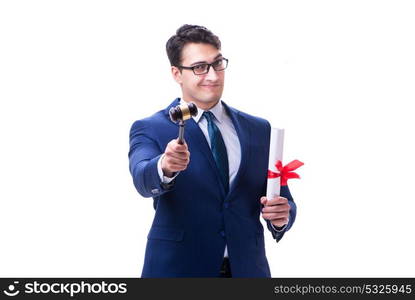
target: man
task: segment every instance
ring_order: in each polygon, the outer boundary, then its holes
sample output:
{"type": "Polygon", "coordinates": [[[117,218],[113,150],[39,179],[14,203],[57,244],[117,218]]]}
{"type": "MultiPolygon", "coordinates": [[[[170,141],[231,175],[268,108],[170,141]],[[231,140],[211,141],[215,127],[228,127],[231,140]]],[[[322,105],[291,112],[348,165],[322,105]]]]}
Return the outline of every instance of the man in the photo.
{"type": "Polygon", "coordinates": [[[167,41],[166,48],[173,78],[181,87],[183,97],[175,99],[167,108],[147,118],[134,122],[130,132],[130,149],[129,153],[130,169],[136,189],[144,197],[153,197],[155,212],[153,223],[149,231],[142,277],[271,277],[264,246],[264,230],[259,217],[261,212],[274,239],[278,242],[295,221],[296,206],[286,185],[281,188],[281,197],[265,199],[266,190],[270,132],[270,125],[266,120],[248,115],[229,106],[221,100],[224,84],[225,70],[229,61],[222,56],[220,39],[203,26],[184,25],[167,41]],[[178,105],[192,102],[197,105],[198,114],[186,121],[184,145],[177,142],[178,125],[169,119],[169,109],[178,105]]]}

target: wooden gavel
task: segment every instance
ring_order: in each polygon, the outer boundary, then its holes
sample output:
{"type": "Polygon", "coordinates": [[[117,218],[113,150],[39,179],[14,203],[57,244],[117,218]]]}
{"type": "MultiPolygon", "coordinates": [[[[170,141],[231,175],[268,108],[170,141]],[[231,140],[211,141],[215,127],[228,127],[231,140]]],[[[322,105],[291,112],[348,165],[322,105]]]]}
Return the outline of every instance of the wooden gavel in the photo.
{"type": "Polygon", "coordinates": [[[176,123],[178,122],[179,124],[179,130],[178,143],[180,144],[184,144],[184,121],[189,120],[192,116],[196,116],[198,112],[196,105],[193,103],[184,103],[182,104],[175,106],[177,107],[172,107],[169,111],[169,115],[171,120],[176,123]]]}

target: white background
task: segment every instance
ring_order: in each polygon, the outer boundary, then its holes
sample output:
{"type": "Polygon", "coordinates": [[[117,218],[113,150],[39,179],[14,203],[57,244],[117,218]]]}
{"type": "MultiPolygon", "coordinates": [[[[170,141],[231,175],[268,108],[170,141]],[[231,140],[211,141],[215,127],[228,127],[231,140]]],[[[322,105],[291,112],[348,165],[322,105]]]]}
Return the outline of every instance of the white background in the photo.
{"type": "Polygon", "coordinates": [[[299,159],[306,163],[298,171],[302,178],[288,182],[298,207],[297,221],[279,244],[266,234],[266,248],[273,277],[415,276],[414,200],[413,179],[415,160],[413,108],[415,73],[415,6],[413,1],[204,1],[1,1],[0,9],[0,276],[59,276],[140,277],[146,239],[153,215],[152,200],[141,198],[134,188],[128,168],[129,130],[133,122],[166,107],[176,97],[181,96],[179,86],[172,80],[164,43],[184,23],[205,25],[222,39],[222,52],[230,61],[223,100],[238,109],[268,119],[273,126],[285,128],[284,162],[299,159]]]}

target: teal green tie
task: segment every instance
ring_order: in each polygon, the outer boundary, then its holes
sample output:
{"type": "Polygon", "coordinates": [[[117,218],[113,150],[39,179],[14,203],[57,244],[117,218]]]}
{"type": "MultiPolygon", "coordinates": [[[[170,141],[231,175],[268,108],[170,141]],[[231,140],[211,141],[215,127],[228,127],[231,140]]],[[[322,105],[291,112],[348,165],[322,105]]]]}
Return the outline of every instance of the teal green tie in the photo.
{"type": "Polygon", "coordinates": [[[228,159],[226,147],[220,131],[219,129],[213,121],[214,117],[213,113],[209,111],[204,111],[203,115],[206,119],[208,123],[208,131],[210,140],[211,150],[220,174],[221,176],[221,180],[224,186],[226,193],[228,193],[229,189],[229,172],[228,159]]]}

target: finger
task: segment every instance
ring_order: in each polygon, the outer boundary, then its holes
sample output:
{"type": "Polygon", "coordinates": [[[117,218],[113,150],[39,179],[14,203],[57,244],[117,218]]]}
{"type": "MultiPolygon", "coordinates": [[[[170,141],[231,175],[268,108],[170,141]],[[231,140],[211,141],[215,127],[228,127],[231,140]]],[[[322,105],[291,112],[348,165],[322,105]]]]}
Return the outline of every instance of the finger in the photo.
{"type": "Polygon", "coordinates": [[[182,155],[190,156],[190,152],[188,150],[182,151],[175,151],[175,148],[172,146],[168,146],[165,151],[165,153],[173,154],[182,155]]]}
{"type": "Polygon", "coordinates": [[[288,224],[288,217],[287,219],[283,218],[283,219],[272,220],[271,223],[275,226],[279,227],[283,227],[284,225],[288,224]]]}
{"type": "Polygon", "coordinates": [[[169,156],[166,155],[164,158],[162,163],[166,166],[169,167],[173,165],[180,165],[187,166],[190,161],[190,159],[180,159],[169,156]]]}
{"type": "Polygon", "coordinates": [[[173,171],[174,172],[185,170],[187,167],[187,165],[179,164],[173,164],[171,165],[170,165],[169,169],[173,171]]]}
{"type": "Polygon", "coordinates": [[[174,154],[169,154],[167,153],[164,158],[166,164],[186,164],[187,160],[185,159],[179,158],[172,155],[174,154]]]}
{"type": "Polygon", "coordinates": [[[264,219],[268,220],[285,219],[283,218],[287,219],[288,217],[288,213],[284,212],[285,213],[263,213],[262,215],[264,219]]]}
{"type": "Polygon", "coordinates": [[[180,144],[176,141],[178,140],[171,140],[167,145],[166,150],[169,149],[173,151],[183,151],[187,150],[187,146],[184,144],[180,144]]]}
{"type": "Polygon", "coordinates": [[[171,168],[178,169],[183,169],[187,168],[188,164],[184,163],[173,163],[168,165],[168,169],[173,169],[171,168]]]}
{"type": "Polygon", "coordinates": [[[267,198],[264,196],[263,195],[260,199],[260,201],[262,205],[266,205],[267,202],[267,198]]]}
{"type": "Polygon", "coordinates": [[[289,204],[285,204],[287,205],[282,205],[266,206],[260,210],[264,213],[268,213],[285,212],[289,212],[290,208],[291,208],[289,204]]]}
{"type": "Polygon", "coordinates": [[[284,197],[275,197],[275,198],[268,200],[267,205],[275,205],[288,203],[288,199],[284,197]]]}
{"type": "Polygon", "coordinates": [[[176,139],[175,142],[171,144],[171,146],[173,150],[173,151],[178,152],[186,152],[188,149],[187,144],[179,144],[176,139]]]}
{"type": "Polygon", "coordinates": [[[175,166],[186,166],[188,165],[188,161],[187,160],[173,159],[169,159],[167,162],[168,165],[175,166]]]}
{"type": "Polygon", "coordinates": [[[187,161],[189,159],[189,155],[186,153],[167,152],[166,155],[167,158],[170,159],[185,161],[187,161]]]}

